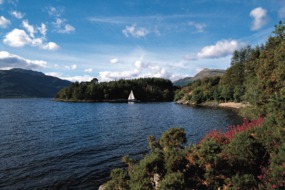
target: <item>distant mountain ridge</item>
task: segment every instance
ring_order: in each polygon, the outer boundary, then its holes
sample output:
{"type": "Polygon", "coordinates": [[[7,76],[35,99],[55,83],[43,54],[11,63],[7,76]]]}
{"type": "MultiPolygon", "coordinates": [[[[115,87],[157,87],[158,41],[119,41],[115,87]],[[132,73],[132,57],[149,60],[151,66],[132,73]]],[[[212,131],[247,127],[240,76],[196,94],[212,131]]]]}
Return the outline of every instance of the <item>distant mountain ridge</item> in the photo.
{"type": "Polygon", "coordinates": [[[207,77],[222,76],[225,72],[225,70],[219,69],[210,69],[206,68],[204,69],[198,73],[193,77],[186,77],[182,79],[177,80],[173,82],[173,85],[178,86],[185,86],[191,82],[195,80],[202,79],[207,77]]]}
{"type": "Polygon", "coordinates": [[[16,68],[9,70],[0,70],[0,98],[9,98],[32,97],[41,97],[45,98],[54,97],[59,90],[65,87],[70,85],[72,83],[69,81],[60,79],[52,76],[48,76],[43,73],[35,71],[16,68]]]}

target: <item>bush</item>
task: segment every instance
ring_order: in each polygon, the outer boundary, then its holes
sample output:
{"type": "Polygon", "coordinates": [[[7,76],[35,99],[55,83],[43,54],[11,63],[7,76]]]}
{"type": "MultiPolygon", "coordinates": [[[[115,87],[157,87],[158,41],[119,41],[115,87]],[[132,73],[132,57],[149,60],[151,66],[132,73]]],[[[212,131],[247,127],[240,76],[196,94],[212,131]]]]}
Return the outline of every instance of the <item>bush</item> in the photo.
{"type": "Polygon", "coordinates": [[[159,190],[181,190],[185,189],[185,182],[183,173],[177,172],[173,173],[171,173],[165,176],[164,178],[161,182],[159,190]]]}

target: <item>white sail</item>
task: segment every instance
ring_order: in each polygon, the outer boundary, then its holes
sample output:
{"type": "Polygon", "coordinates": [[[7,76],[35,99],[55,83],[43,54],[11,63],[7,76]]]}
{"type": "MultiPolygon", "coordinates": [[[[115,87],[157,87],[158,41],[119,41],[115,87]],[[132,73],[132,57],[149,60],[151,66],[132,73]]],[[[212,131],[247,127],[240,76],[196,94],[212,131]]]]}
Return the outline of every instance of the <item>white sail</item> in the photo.
{"type": "Polygon", "coordinates": [[[135,97],[132,90],[131,91],[128,98],[129,102],[131,100],[135,100],[135,97]]]}

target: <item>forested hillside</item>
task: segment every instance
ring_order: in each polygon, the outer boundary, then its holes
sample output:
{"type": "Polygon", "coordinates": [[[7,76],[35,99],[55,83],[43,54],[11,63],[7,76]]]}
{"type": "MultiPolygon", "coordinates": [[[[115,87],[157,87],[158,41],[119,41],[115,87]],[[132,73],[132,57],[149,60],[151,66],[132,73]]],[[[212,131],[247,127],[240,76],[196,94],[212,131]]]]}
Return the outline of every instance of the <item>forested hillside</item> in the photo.
{"type": "Polygon", "coordinates": [[[225,132],[212,130],[198,144],[185,147],[186,139],[185,131],[180,128],[172,128],[165,132],[158,140],[153,136],[148,137],[150,152],[141,160],[137,161],[125,156],[122,161],[128,165],[128,169],[116,169],[111,171],[111,178],[106,185],[106,189],[156,189],[167,190],[177,189],[181,190],[190,189],[285,189],[285,183],[285,59],[285,26],[281,21],[275,28],[272,35],[264,45],[253,47],[248,46],[234,52],[231,62],[231,66],[222,77],[208,78],[193,82],[176,94],[176,98],[186,97],[190,101],[194,103],[201,103],[207,101],[245,101],[251,104],[251,114],[260,113],[255,115],[255,120],[244,119],[244,123],[237,126],[230,126],[225,132]]]}
{"type": "Polygon", "coordinates": [[[51,98],[55,96],[58,91],[63,88],[70,85],[71,83],[70,81],[64,80],[54,77],[46,75],[40,72],[30,70],[18,69],[12,69],[10,70],[0,70],[0,98],[4,98],[35,97],[43,97],[47,98],[47,97],[51,98]]]}
{"type": "Polygon", "coordinates": [[[197,80],[201,80],[202,79],[211,77],[222,76],[225,72],[225,70],[215,69],[208,69],[206,68],[204,69],[198,73],[193,77],[188,77],[181,79],[178,80],[173,82],[173,86],[174,85],[182,87],[188,85],[188,84],[197,80]]]}
{"type": "Polygon", "coordinates": [[[89,82],[83,82],[79,83],[77,82],[70,85],[70,86],[59,91],[56,96],[56,99],[64,101],[123,101],[127,100],[132,89],[136,99],[142,101],[172,101],[174,94],[174,89],[171,81],[159,78],[145,78],[129,80],[123,80],[123,79],[116,81],[104,82],[100,82],[100,84],[96,78],[89,82]]]}
{"type": "Polygon", "coordinates": [[[281,22],[275,29],[272,36],[270,36],[266,43],[262,45],[254,47],[248,46],[234,52],[231,61],[231,66],[226,71],[224,75],[220,77],[208,78],[192,82],[186,87],[177,92],[175,99],[177,100],[183,98],[194,104],[198,104],[209,101],[225,102],[230,101],[250,103],[253,106],[255,113],[260,113],[265,114],[271,112],[270,110],[275,106],[275,102],[279,102],[283,100],[285,89],[285,47],[284,43],[285,39],[284,33],[285,25],[281,22]]]}

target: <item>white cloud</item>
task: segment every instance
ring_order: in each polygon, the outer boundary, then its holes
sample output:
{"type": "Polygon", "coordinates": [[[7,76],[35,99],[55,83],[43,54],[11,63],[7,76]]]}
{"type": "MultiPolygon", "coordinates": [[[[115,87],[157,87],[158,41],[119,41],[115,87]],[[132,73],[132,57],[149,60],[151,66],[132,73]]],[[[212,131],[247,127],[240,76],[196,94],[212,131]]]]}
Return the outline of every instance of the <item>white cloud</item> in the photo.
{"type": "Polygon", "coordinates": [[[87,81],[91,81],[94,77],[87,75],[82,75],[84,76],[80,76],[66,77],[60,77],[61,79],[68,80],[73,82],[77,81],[80,82],[87,81]]]}
{"type": "Polygon", "coordinates": [[[10,52],[4,51],[0,51],[0,69],[3,68],[16,68],[31,69],[35,69],[44,68],[47,66],[47,62],[42,60],[32,60],[26,59],[17,55],[9,53],[10,52]]]}
{"type": "Polygon", "coordinates": [[[140,69],[144,69],[150,66],[149,65],[149,64],[142,61],[143,60],[143,56],[140,60],[135,61],[135,63],[134,64],[137,69],[142,70],[140,69]]]}
{"type": "Polygon", "coordinates": [[[24,20],[22,23],[24,28],[28,31],[31,37],[34,38],[34,34],[37,32],[34,27],[35,26],[30,25],[28,21],[29,20],[24,20]]]}
{"type": "Polygon", "coordinates": [[[30,43],[31,39],[27,33],[23,30],[17,29],[15,29],[13,30],[6,35],[4,39],[4,43],[10,46],[15,47],[21,47],[25,46],[25,45],[30,43]]]}
{"type": "Polygon", "coordinates": [[[47,10],[48,14],[53,17],[55,18],[55,22],[52,22],[53,25],[55,29],[54,30],[55,32],[60,33],[70,33],[74,31],[75,31],[75,27],[69,24],[68,24],[66,19],[62,18],[62,16],[61,16],[64,11],[64,9],[59,7],[48,7],[47,10]]]}
{"type": "MultiPolygon", "coordinates": [[[[34,46],[39,47],[46,50],[57,50],[59,47],[56,43],[52,42],[44,43],[44,39],[42,38],[37,38],[33,36],[29,36],[26,32],[26,31],[19,29],[18,30],[17,28],[13,30],[6,35],[3,41],[6,45],[8,45],[12,47],[23,47],[26,45],[34,46]]],[[[31,29],[31,34],[33,34],[33,33],[31,29]]],[[[27,25],[26,27],[28,27],[27,25]]]]}
{"type": "Polygon", "coordinates": [[[71,66],[71,70],[74,70],[78,67],[76,66],[78,65],[74,64],[72,65],[71,66]]]}
{"type": "Polygon", "coordinates": [[[41,27],[38,28],[38,29],[43,36],[44,37],[45,37],[47,32],[47,28],[45,24],[43,23],[42,22],[41,27]]]}
{"type": "Polygon", "coordinates": [[[66,20],[61,18],[56,18],[56,20],[57,21],[53,22],[54,28],[55,26],[55,31],[59,33],[70,33],[74,31],[75,31],[75,29],[72,25],[68,24],[66,24],[66,20]]]}
{"type": "Polygon", "coordinates": [[[20,12],[16,11],[12,11],[9,13],[13,16],[18,19],[22,19],[24,16],[25,15],[20,12]]]}
{"type": "Polygon", "coordinates": [[[138,77],[138,72],[135,70],[131,70],[133,71],[127,71],[115,72],[107,71],[99,72],[99,77],[100,81],[108,81],[120,79],[129,79],[138,77]]]}
{"type": "Polygon", "coordinates": [[[90,73],[94,70],[91,68],[87,68],[89,69],[85,69],[84,72],[89,73],[90,73]]]}
{"type": "Polygon", "coordinates": [[[206,24],[204,23],[188,22],[188,25],[191,26],[195,27],[197,33],[201,33],[205,31],[204,30],[206,26],[206,24]]]}
{"type": "Polygon", "coordinates": [[[56,77],[58,77],[58,78],[62,75],[56,72],[47,72],[49,73],[45,73],[45,75],[56,77]]]}
{"type": "Polygon", "coordinates": [[[59,17],[60,17],[64,10],[62,8],[56,7],[58,8],[53,7],[49,7],[48,6],[47,11],[50,16],[59,17]]]}
{"type": "Polygon", "coordinates": [[[257,30],[259,29],[267,23],[267,10],[266,10],[261,7],[258,7],[254,9],[250,12],[250,16],[253,17],[252,25],[251,26],[251,30],[257,30]]]}
{"type": "Polygon", "coordinates": [[[114,64],[118,63],[118,59],[116,58],[114,58],[110,60],[110,63],[114,64]]]}
{"type": "Polygon", "coordinates": [[[67,70],[74,70],[78,67],[76,66],[78,65],[74,64],[69,66],[65,66],[63,67],[67,70]]]}
{"type": "Polygon", "coordinates": [[[99,72],[99,77],[100,81],[108,81],[122,79],[129,79],[143,77],[151,77],[166,78],[170,78],[175,75],[173,75],[165,70],[167,69],[157,65],[157,63],[152,63],[143,61],[144,57],[145,56],[141,56],[138,60],[134,61],[133,65],[133,69],[121,71],[107,71],[99,72]]]}
{"type": "Polygon", "coordinates": [[[138,38],[145,37],[148,33],[149,35],[149,31],[147,29],[143,28],[137,28],[136,25],[131,25],[133,26],[126,26],[124,30],[121,32],[127,37],[131,37],[129,36],[133,37],[138,38]]]}
{"type": "Polygon", "coordinates": [[[239,43],[235,40],[225,40],[221,41],[217,41],[215,45],[207,46],[203,48],[198,52],[197,57],[200,58],[217,58],[224,57],[231,54],[239,47],[239,43]]]}
{"type": "Polygon", "coordinates": [[[0,16],[0,27],[3,28],[7,28],[10,23],[11,25],[11,22],[9,20],[2,16],[0,16]]]}
{"type": "Polygon", "coordinates": [[[60,48],[56,43],[52,42],[48,42],[48,43],[42,45],[41,48],[45,50],[50,50],[54,51],[59,49],[60,48]]]}
{"type": "Polygon", "coordinates": [[[0,0],[0,4],[3,4],[4,2],[4,0],[0,0]]]}

